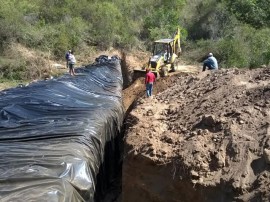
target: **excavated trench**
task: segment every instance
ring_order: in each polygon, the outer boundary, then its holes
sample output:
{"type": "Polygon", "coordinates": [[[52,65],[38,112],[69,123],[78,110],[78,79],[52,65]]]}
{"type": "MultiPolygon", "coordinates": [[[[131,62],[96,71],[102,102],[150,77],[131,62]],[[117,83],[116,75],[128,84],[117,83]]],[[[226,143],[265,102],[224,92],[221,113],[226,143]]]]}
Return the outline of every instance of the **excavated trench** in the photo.
{"type": "MultiPolygon", "coordinates": [[[[122,60],[121,66],[123,78],[123,104],[125,112],[125,117],[124,122],[120,136],[119,140],[120,156],[120,165],[117,173],[115,178],[105,196],[101,201],[108,202],[113,202],[128,201],[131,199],[123,199],[123,189],[125,190],[122,183],[123,177],[123,162],[125,157],[124,154],[128,149],[125,144],[125,137],[127,133],[128,128],[132,127],[132,123],[129,115],[134,108],[138,100],[145,97],[145,86],[143,77],[133,79],[133,75],[128,66],[126,62],[126,57],[124,53],[122,53],[122,60]]],[[[159,78],[154,85],[153,94],[155,95],[165,90],[174,86],[174,81],[181,75],[188,75],[188,73],[180,72],[174,72],[167,77],[159,78]]],[[[157,175],[157,177],[157,183],[159,180],[157,175]]]]}
{"type": "Polygon", "coordinates": [[[154,84],[154,99],[145,98],[144,78],[138,79],[126,87],[123,91],[123,102],[126,113],[122,135],[123,139],[122,146],[122,166],[118,182],[118,197],[110,201],[137,202],[179,202],[188,202],[192,201],[211,202],[221,201],[225,202],[234,201],[269,201],[270,151],[269,124],[269,83],[270,73],[269,69],[247,70],[240,71],[235,69],[195,74],[178,72],[165,78],[161,78],[154,84]]]}
{"type": "MultiPolygon", "coordinates": [[[[136,105],[139,100],[146,98],[145,91],[144,78],[138,78],[129,86],[123,90],[123,101],[124,107],[126,111],[126,116],[124,121],[124,125],[122,133],[123,141],[123,163],[121,177],[122,177],[120,181],[122,188],[121,196],[115,202],[145,201],[144,197],[139,197],[145,195],[145,190],[137,190],[133,187],[132,183],[137,183],[137,179],[132,179],[129,175],[126,179],[126,175],[131,172],[126,170],[129,169],[136,173],[144,173],[144,175],[148,175],[152,182],[156,182],[158,184],[163,182],[161,175],[168,174],[165,178],[171,176],[170,171],[174,168],[169,166],[166,170],[160,173],[153,170],[152,170],[155,166],[160,167],[157,165],[148,167],[149,162],[147,162],[143,159],[138,160],[131,159],[125,155],[126,153],[133,152],[126,144],[125,137],[128,133],[128,129],[133,127],[137,122],[139,120],[134,120],[130,114],[136,105]],[[129,196],[129,190],[133,190],[133,194],[129,196]],[[134,198],[134,192],[138,196],[134,198]],[[126,182],[127,179],[132,181],[126,182]]],[[[188,75],[187,73],[175,72],[164,78],[160,78],[154,85],[153,94],[156,95],[162,92],[168,88],[173,87],[176,79],[181,75],[188,75]]],[[[149,191],[153,185],[149,184],[149,191]]],[[[154,199],[151,201],[160,201],[155,199],[154,199]]],[[[145,134],[146,136],[149,134],[145,134]]]]}
{"type": "MultiPolygon", "coordinates": [[[[129,201],[122,199],[122,189],[123,169],[122,171],[123,164],[125,146],[125,136],[129,127],[132,127],[132,123],[130,122],[129,113],[133,110],[135,105],[137,101],[145,96],[145,92],[144,77],[133,79],[133,72],[128,68],[128,64],[126,62],[125,55],[126,54],[122,53],[121,67],[122,71],[123,81],[123,91],[122,95],[123,99],[123,104],[125,112],[125,117],[123,126],[121,131],[120,138],[117,140],[120,152],[119,156],[120,162],[118,169],[118,171],[115,175],[115,177],[110,186],[104,197],[101,201],[106,202],[112,202],[129,201]]],[[[179,77],[179,74],[183,75],[188,73],[174,72],[167,77],[159,78],[156,82],[154,86],[153,93],[155,95],[173,86],[175,79],[179,77]]]]}

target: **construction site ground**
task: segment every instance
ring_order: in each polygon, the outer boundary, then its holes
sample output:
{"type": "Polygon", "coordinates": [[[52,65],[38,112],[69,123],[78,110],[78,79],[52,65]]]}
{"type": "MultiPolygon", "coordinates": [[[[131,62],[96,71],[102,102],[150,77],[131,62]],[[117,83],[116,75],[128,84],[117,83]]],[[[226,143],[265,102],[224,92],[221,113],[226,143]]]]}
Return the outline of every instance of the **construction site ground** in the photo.
{"type": "Polygon", "coordinates": [[[125,108],[130,110],[125,122],[126,128],[124,142],[124,154],[122,184],[122,201],[127,202],[139,201],[144,202],[188,202],[251,201],[270,201],[270,114],[269,105],[270,87],[269,83],[270,71],[267,67],[252,70],[246,69],[221,69],[217,71],[209,71],[201,72],[200,67],[182,65],[178,72],[172,73],[168,77],[159,79],[154,85],[154,96],[150,98],[145,97],[145,88],[143,78],[137,80],[123,92],[123,99],[125,108]]]}
{"type": "Polygon", "coordinates": [[[209,71],[201,72],[201,65],[189,65],[179,62],[177,72],[170,73],[168,77],[160,78],[154,85],[154,96],[150,98],[145,97],[145,89],[144,78],[132,80],[132,70],[139,67],[148,60],[149,54],[140,52],[128,54],[116,52],[122,59],[124,87],[123,94],[123,104],[126,111],[126,117],[124,125],[123,158],[123,167],[118,179],[106,195],[104,201],[131,202],[213,202],[246,201],[253,202],[270,201],[270,76],[270,68],[246,69],[221,69],[217,71],[209,71]]]}

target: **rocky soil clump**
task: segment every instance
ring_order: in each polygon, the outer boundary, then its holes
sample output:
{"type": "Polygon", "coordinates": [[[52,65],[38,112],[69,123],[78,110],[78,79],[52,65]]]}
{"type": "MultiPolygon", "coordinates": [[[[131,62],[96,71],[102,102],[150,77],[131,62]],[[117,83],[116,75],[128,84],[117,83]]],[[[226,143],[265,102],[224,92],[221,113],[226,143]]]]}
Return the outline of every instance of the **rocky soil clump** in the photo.
{"type": "Polygon", "coordinates": [[[125,155],[123,167],[123,201],[149,201],[189,201],[270,201],[270,85],[270,69],[266,68],[252,70],[244,70],[232,69],[188,75],[186,74],[174,76],[166,86],[166,90],[155,95],[152,99],[144,98],[137,101],[135,109],[130,113],[127,122],[128,126],[125,142],[125,155]]]}

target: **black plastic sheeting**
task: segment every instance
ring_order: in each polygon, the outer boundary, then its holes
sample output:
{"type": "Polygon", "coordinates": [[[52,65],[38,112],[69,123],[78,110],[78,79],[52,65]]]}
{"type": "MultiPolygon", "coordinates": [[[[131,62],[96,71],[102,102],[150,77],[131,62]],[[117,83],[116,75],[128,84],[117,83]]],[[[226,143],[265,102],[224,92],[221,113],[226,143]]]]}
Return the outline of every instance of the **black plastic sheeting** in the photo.
{"type": "Polygon", "coordinates": [[[33,83],[26,87],[9,89],[0,93],[0,202],[15,201],[51,201],[63,202],[86,201],[100,201],[114,174],[118,163],[118,150],[117,141],[122,125],[124,113],[122,103],[122,78],[120,60],[116,57],[104,59],[104,55],[101,60],[97,59],[95,63],[84,68],[76,69],[77,76],[73,77],[67,75],[54,79],[33,83]]]}

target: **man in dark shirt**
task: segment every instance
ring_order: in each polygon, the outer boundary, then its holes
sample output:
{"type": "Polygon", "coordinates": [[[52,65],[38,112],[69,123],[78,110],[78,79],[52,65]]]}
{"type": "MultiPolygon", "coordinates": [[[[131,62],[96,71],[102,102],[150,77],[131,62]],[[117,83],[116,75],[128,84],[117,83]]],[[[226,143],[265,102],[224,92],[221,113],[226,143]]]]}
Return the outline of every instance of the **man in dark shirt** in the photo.
{"type": "Polygon", "coordinates": [[[68,60],[69,62],[69,57],[71,53],[71,50],[68,50],[65,55],[66,63],[66,67],[68,68],[69,67],[68,60]]]}

